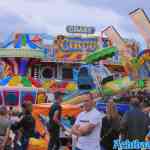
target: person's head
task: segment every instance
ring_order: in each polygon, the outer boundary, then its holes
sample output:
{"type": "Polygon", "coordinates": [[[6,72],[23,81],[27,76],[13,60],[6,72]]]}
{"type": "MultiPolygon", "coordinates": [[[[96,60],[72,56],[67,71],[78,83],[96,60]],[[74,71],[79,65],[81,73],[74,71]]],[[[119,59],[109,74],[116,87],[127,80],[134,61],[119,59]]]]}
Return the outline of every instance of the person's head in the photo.
{"type": "Polygon", "coordinates": [[[85,111],[90,111],[93,107],[95,103],[92,95],[90,92],[85,92],[82,96],[83,106],[85,111]]]}
{"type": "Polygon", "coordinates": [[[110,99],[107,104],[106,107],[106,113],[108,118],[111,119],[109,118],[115,119],[119,117],[119,114],[117,110],[116,106],[113,100],[111,99],[110,99]]]}
{"type": "Polygon", "coordinates": [[[0,116],[6,116],[8,112],[6,107],[5,106],[1,106],[0,109],[0,116]]]}
{"type": "Polygon", "coordinates": [[[25,101],[27,102],[23,103],[22,108],[24,113],[32,113],[32,102],[30,101],[25,101]]]}
{"type": "Polygon", "coordinates": [[[136,107],[140,107],[140,99],[136,96],[132,96],[130,99],[130,103],[131,105],[136,107]]]}
{"type": "Polygon", "coordinates": [[[62,101],[63,94],[60,92],[55,92],[55,95],[54,93],[56,103],[59,103],[59,105],[62,101]]]}

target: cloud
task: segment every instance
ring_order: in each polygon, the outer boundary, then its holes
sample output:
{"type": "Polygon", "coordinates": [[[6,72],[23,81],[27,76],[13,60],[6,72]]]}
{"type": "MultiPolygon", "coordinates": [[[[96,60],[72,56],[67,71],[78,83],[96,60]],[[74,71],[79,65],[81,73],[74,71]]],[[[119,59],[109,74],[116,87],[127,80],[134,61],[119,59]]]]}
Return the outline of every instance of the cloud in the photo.
{"type": "Polygon", "coordinates": [[[89,7],[87,6],[97,7],[97,8],[101,7],[105,7],[113,9],[113,11],[118,12],[116,13],[122,14],[126,16],[127,16],[129,12],[137,8],[141,8],[145,9],[148,13],[150,13],[149,6],[149,1],[147,0],[124,0],[126,1],[118,0],[114,0],[116,1],[110,0],[90,0],[92,1],[88,0],[71,0],[75,3],[81,3],[79,4],[89,7]]]}
{"type": "MultiPolygon", "coordinates": [[[[107,9],[105,10],[111,10],[115,13],[120,15],[122,19],[118,21],[120,21],[118,26],[114,25],[114,22],[110,23],[113,25],[119,30],[122,36],[127,36],[129,38],[134,38],[140,42],[143,48],[145,47],[145,43],[142,37],[137,31],[135,26],[128,15],[129,13],[137,8],[141,8],[145,10],[146,14],[148,14],[148,16],[150,16],[149,1],[145,0],[139,1],[126,0],[124,1],[118,0],[112,1],[114,0],[90,0],[92,1],[86,0],[71,0],[75,3],[79,3],[84,6],[97,8],[101,8],[102,7],[107,9]]],[[[108,18],[109,20],[109,17],[108,18]]]]}
{"type": "MultiPolygon", "coordinates": [[[[98,33],[106,27],[110,25],[114,25],[117,30],[124,36],[128,35],[129,36],[134,37],[138,39],[141,39],[134,28],[134,26],[128,15],[127,11],[136,4],[128,1],[130,0],[122,1],[116,0],[115,2],[111,0],[72,0],[6,0],[4,1],[0,1],[0,6],[1,12],[0,16],[1,26],[1,30],[4,32],[14,32],[18,31],[19,32],[45,32],[54,35],[59,34],[66,33],[65,28],[68,25],[80,25],[95,26],[98,33]],[[129,6],[128,9],[127,5],[129,6]],[[124,7],[127,9],[125,10],[124,7]]],[[[141,4],[141,1],[136,3],[141,4]]]]}
{"type": "MultiPolygon", "coordinates": [[[[21,0],[8,0],[4,2],[0,2],[0,8],[4,8],[1,10],[7,10],[11,14],[15,14],[15,15],[23,20],[23,22],[18,22],[18,26],[24,30],[28,27],[34,30],[38,29],[41,31],[46,31],[51,33],[64,32],[65,32],[65,26],[69,24],[90,25],[97,26],[97,29],[100,30],[100,28],[104,27],[113,23],[117,26],[119,26],[119,22],[121,22],[122,18],[122,16],[120,16],[114,12],[110,9],[89,7],[84,6],[77,3],[72,3],[71,1],[67,0],[46,0],[42,2],[42,1],[38,0],[39,3],[36,3],[35,0],[29,0],[25,1],[21,0]]],[[[16,28],[18,27],[15,24],[16,28]]],[[[14,20],[16,19],[14,16],[14,20]]]]}

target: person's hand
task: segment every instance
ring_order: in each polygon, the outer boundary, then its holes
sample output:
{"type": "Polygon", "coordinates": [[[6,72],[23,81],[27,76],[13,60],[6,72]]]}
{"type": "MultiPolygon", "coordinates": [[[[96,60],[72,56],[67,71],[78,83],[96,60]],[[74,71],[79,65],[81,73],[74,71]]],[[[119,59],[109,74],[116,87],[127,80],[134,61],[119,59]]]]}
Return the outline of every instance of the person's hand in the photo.
{"type": "MultiPolygon", "coordinates": [[[[77,133],[75,135],[79,137],[81,136],[81,132],[78,130],[79,126],[75,132],[77,133]]],[[[72,136],[73,134],[73,132],[71,128],[70,133],[72,136]]]]}
{"type": "Polygon", "coordinates": [[[81,132],[83,132],[87,130],[88,128],[88,126],[87,125],[83,125],[81,126],[77,129],[81,132]]]}

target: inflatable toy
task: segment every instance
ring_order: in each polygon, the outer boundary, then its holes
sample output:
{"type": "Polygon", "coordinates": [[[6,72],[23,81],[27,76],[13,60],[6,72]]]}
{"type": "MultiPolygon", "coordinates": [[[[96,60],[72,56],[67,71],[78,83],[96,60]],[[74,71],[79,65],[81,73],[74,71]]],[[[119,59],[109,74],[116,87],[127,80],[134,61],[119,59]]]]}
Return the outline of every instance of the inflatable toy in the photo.
{"type": "Polygon", "coordinates": [[[130,77],[125,77],[122,79],[120,79],[109,82],[104,85],[103,89],[107,89],[108,91],[108,89],[112,91],[112,94],[116,94],[122,92],[124,92],[129,89],[133,87],[136,82],[134,81],[132,81],[128,78],[130,77]]]}
{"type": "Polygon", "coordinates": [[[105,48],[97,50],[94,52],[90,54],[85,58],[85,62],[88,63],[92,63],[96,61],[110,57],[111,57],[115,54],[116,50],[116,48],[114,47],[109,47],[105,48]]]}

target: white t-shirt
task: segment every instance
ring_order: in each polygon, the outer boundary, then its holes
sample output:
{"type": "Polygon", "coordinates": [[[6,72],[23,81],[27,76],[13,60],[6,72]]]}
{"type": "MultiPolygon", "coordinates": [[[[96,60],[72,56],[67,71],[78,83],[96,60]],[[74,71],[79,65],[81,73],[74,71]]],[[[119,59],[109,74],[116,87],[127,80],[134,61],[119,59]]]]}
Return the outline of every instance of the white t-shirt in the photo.
{"type": "Polygon", "coordinates": [[[87,125],[85,124],[90,123],[96,125],[96,126],[91,133],[85,136],[82,136],[78,138],[77,147],[82,150],[100,150],[100,139],[102,123],[102,119],[104,116],[105,115],[94,108],[90,111],[89,112],[85,112],[85,111],[80,113],[76,120],[75,124],[78,125],[87,125]]]}

